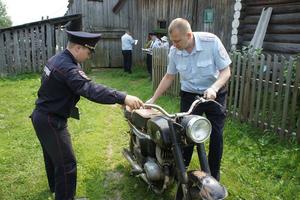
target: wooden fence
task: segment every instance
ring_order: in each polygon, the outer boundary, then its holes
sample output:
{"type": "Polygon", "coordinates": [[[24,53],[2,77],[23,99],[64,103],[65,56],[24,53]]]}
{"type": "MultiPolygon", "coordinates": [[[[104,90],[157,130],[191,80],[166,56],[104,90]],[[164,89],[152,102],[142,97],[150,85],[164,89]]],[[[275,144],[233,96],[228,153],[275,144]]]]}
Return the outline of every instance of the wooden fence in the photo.
{"type": "Polygon", "coordinates": [[[0,77],[10,75],[33,72],[40,72],[43,66],[48,59],[57,52],[61,51],[66,45],[66,34],[62,31],[61,27],[69,21],[81,18],[81,15],[72,15],[68,16],[40,21],[8,28],[4,29],[0,29],[0,77]]]}
{"type": "MultiPolygon", "coordinates": [[[[153,48],[152,65],[153,70],[152,73],[152,82],[153,90],[155,90],[158,86],[161,80],[165,74],[167,70],[168,54],[168,49],[162,48],[155,48],[154,50],[153,48]]],[[[177,75],[175,80],[171,86],[167,91],[166,94],[173,96],[179,96],[180,86],[179,76],[177,75]]]]}
{"type": "MultiPolygon", "coordinates": [[[[228,114],[232,117],[251,124],[264,130],[269,130],[277,132],[282,137],[290,138],[295,136],[300,143],[300,59],[291,57],[287,58],[283,56],[259,55],[253,55],[247,54],[235,53],[231,55],[232,61],[231,70],[232,74],[228,86],[228,99],[227,104],[228,114]]],[[[167,61],[167,54],[162,50],[157,50],[153,52],[153,89],[155,90],[166,71],[167,61]]],[[[180,88],[178,78],[167,94],[178,96],[180,88]]]]}

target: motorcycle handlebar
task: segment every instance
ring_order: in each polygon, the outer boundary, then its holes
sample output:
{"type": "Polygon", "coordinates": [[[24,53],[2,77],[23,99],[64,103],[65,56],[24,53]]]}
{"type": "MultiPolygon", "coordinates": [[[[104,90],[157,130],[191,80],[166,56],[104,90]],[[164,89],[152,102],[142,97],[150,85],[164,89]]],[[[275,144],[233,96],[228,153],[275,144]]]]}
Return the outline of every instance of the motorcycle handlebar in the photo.
{"type": "Polygon", "coordinates": [[[170,118],[181,117],[188,115],[190,115],[196,106],[201,103],[209,102],[213,102],[220,106],[220,107],[224,107],[221,104],[214,100],[205,99],[202,97],[197,97],[197,98],[192,104],[187,112],[176,113],[174,114],[170,114],[165,110],[161,107],[155,104],[144,104],[145,107],[153,108],[159,110],[161,113],[170,118]]]}

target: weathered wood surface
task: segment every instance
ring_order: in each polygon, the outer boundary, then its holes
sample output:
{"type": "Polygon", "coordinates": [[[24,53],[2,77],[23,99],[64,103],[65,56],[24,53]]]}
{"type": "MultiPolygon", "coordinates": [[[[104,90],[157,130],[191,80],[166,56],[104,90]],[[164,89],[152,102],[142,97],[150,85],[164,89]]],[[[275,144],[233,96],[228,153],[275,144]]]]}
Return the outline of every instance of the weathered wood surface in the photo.
{"type": "Polygon", "coordinates": [[[271,5],[278,4],[293,3],[299,3],[299,0],[250,0],[252,1],[248,1],[246,2],[247,6],[251,6],[264,5],[271,5]]]}
{"type": "MultiPolygon", "coordinates": [[[[168,61],[168,50],[164,48],[155,48],[157,49],[153,49],[152,64],[152,83],[153,91],[155,91],[159,84],[161,80],[164,76],[166,74],[168,61]]],[[[176,78],[169,89],[164,93],[172,96],[178,96],[180,91],[180,84],[179,77],[180,76],[176,75],[176,78]]]]}
{"type": "Polygon", "coordinates": [[[233,2],[225,0],[215,0],[211,1],[205,0],[186,1],[178,0],[132,0],[122,1],[122,7],[116,14],[113,11],[114,6],[118,4],[119,0],[113,0],[100,2],[96,2],[84,0],[74,0],[69,6],[68,14],[82,13],[83,17],[83,26],[86,31],[99,32],[104,33],[102,41],[100,39],[97,55],[93,59],[94,65],[98,67],[117,67],[122,66],[121,43],[120,39],[125,30],[131,31],[134,38],[139,41],[133,50],[133,58],[134,64],[140,64],[144,63],[144,55],[141,50],[144,46],[146,42],[148,33],[158,29],[158,21],[165,21],[167,26],[175,18],[180,17],[188,19],[192,26],[193,31],[207,31],[212,32],[219,36],[227,49],[230,49],[231,29],[231,24],[233,17],[233,2]],[[204,8],[212,8],[214,11],[214,19],[213,23],[203,23],[204,8]],[[96,58],[101,56],[102,60],[96,58]]]}
{"type": "MultiPolygon", "coordinates": [[[[295,4],[284,4],[272,5],[273,10],[272,13],[275,14],[280,14],[295,13],[299,13],[300,11],[300,6],[299,2],[295,4]]],[[[247,16],[256,15],[260,15],[261,11],[264,7],[267,7],[264,4],[263,6],[259,6],[251,7],[252,6],[247,7],[246,11],[247,16]]]]}
{"type": "Polygon", "coordinates": [[[74,15],[65,17],[41,21],[23,25],[1,29],[0,30],[0,76],[14,75],[16,74],[32,72],[40,72],[43,66],[50,57],[54,55],[56,46],[62,49],[66,47],[66,33],[59,28],[70,20],[81,18],[81,15],[74,15]],[[60,30],[59,34],[55,35],[56,30],[60,30]]]}
{"type": "Polygon", "coordinates": [[[263,50],[264,52],[274,54],[274,53],[294,55],[300,52],[300,13],[300,0],[260,0],[253,1],[251,0],[244,1],[245,9],[241,13],[242,18],[239,33],[240,40],[238,46],[246,46],[251,39],[256,28],[261,13],[263,8],[272,7],[273,9],[272,13],[264,41],[263,50]]]}
{"type": "MultiPolygon", "coordinates": [[[[289,13],[285,14],[272,14],[271,18],[269,23],[272,24],[299,24],[300,22],[300,13],[289,13]]],[[[243,22],[247,24],[257,24],[257,23],[259,20],[259,16],[249,16],[245,17],[243,22]]]]}
{"type": "MultiPolygon", "coordinates": [[[[294,43],[300,43],[300,35],[296,34],[287,34],[283,35],[279,34],[266,34],[264,42],[271,42],[294,43]]],[[[252,39],[253,35],[254,34],[244,34],[243,36],[243,40],[246,41],[250,41],[252,39]]]]}

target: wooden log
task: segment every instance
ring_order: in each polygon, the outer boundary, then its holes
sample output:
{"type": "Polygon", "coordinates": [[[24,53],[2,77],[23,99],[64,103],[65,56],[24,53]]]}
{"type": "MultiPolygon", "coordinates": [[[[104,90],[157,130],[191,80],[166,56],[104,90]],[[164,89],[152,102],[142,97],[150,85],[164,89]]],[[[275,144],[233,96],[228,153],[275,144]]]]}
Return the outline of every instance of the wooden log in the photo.
{"type": "Polygon", "coordinates": [[[240,11],[235,11],[234,14],[234,19],[239,19],[240,17],[240,11]]]}
{"type": "Polygon", "coordinates": [[[252,1],[247,1],[246,4],[248,6],[266,5],[270,5],[270,6],[274,4],[290,3],[299,3],[299,0],[250,0],[252,1]]]}
{"type": "Polygon", "coordinates": [[[285,82],[287,87],[285,87],[285,92],[284,90],[285,96],[284,94],[283,109],[283,114],[281,124],[281,135],[284,135],[287,124],[288,108],[289,104],[290,92],[291,80],[292,74],[293,60],[291,56],[289,62],[287,69],[287,74],[285,78],[285,82]]]}
{"type": "MultiPolygon", "coordinates": [[[[296,3],[298,4],[280,4],[272,5],[273,11],[272,9],[272,14],[280,14],[295,13],[299,13],[300,11],[300,3],[296,3]]],[[[267,6],[264,5],[263,6],[247,7],[247,10],[246,8],[245,12],[247,16],[252,15],[260,15],[263,8],[267,6]]]]}
{"type": "Polygon", "coordinates": [[[238,33],[238,29],[237,28],[233,28],[232,31],[232,35],[237,35],[238,33]]]}
{"type": "MultiPolygon", "coordinates": [[[[262,47],[264,51],[270,51],[282,53],[295,54],[299,53],[300,51],[300,44],[286,43],[278,43],[268,42],[264,42],[262,47]]],[[[251,43],[248,41],[243,41],[243,45],[247,46],[251,43]]]]}
{"type": "Polygon", "coordinates": [[[238,39],[237,35],[232,35],[231,38],[231,43],[232,45],[236,45],[238,43],[238,39]]]}
{"type": "MultiPolygon", "coordinates": [[[[267,34],[299,34],[300,32],[300,25],[298,24],[295,24],[291,25],[269,25],[267,30],[267,34]]],[[[243,25],[242,32],[243,33],[253,33],[255,31],[256,27],[256,25],[243,25]]]]}
{"type": "Polygon", "coordinates": [[[276,51],[277,52],[282,52],[286,53],[295,54],[300,52],[300,44],[286,43],[278,43],[268,42],[264,42],[263,47],[264,50],[276,51]]]}
{"type": "Polygon", "coordinates": [[[235,51],[237,49],[237,45],[231,45],[231,51],[235,51]]]}
{"type": "Polygon", "coordinates": [[[237,29],[238,28],[240,23],[238,19],[234,19],[232,22],[232,28],[236,28],[237,29]]]}
{"type": "Polygon", "coordinates": [[[242,5],[241,2],[236,2],[234,5],[234,11],[240,11],[242,9],[242,5]]]}
{"type": "MultiPolygon", "coordinates": [[[[269,24],[299,24],[300,22],[300,13],[289,13],[287,14],[272,14],[270,19],[269,24]]],[[[243,23],[246,24],[257,24],[259,20],[260,16],[247,16],[243,19],[243,23]]]]}
{"type": "MultiPolygon", "coordinates": [[[[300,35],[298,34],[266,34],[264,41],[267,42],[271,42],[288,43],[300,43],[300,35]]],[[[242,36],[243,40],[247,41],[251,41],[253,34],[245,34],[242,36]]]]}

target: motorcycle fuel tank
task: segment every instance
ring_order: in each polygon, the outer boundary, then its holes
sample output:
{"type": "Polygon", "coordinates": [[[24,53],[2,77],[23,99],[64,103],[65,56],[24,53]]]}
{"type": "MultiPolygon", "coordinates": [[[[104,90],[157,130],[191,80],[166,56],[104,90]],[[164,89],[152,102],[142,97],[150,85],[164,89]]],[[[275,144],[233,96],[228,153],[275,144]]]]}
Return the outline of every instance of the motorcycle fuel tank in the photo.
{"type": "Polygon", "coordinates": [[[160,116],[156,116],[148,120],[147,125],[147,132],[151,137],[153,141],[161,147],[167,147],[171,144],[170,137],[169,138],[170,132],[168,122],[166,119],[160,116]]]}

